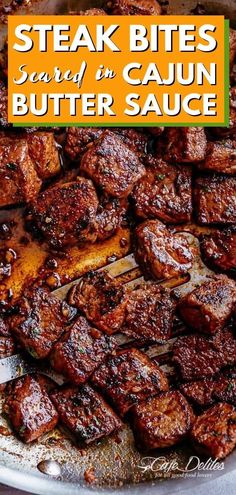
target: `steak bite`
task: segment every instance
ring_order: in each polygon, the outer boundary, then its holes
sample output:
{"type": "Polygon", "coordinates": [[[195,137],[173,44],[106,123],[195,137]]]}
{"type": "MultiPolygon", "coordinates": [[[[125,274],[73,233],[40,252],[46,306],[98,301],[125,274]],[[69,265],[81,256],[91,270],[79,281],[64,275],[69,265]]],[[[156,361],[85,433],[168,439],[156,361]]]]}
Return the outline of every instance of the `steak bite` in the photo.
{"type": "Polygon", "coordinates": [[[213,395],[215,385],[215,381],[214,377],[209,377],[193,381],[180,385],[180,390],[183,394],[188,400],[196,405],[203,407],[212,405],[215,401],[213,395]]]}
{"type": "Polygon", "coordinates": [[[37,439],[44,434],[54,429],[58,421],[58,414],[47,393],[46,390],[34,377],[28,375],[24,377],[16,380],[10,383],[10,388],[4,407],[4,411],[9,418],[14,430],[25,443],[29,443],[37,439]]]}
{"type": "Polygon", "coordinates": [[[187,324],[194,329],[200,332],[211,334],[213,334],[222,329],[226,324],[230,318],[236,306],[236,283],[224,275],[220,275],[202,284],[192,292],[188,294],[180,301],[179,308],[182,317],[187,324]]]}
{"type": "Polygon", "coordinates": [[[236,340],[231,330],[225,329],[210,337],[198,335],[190,335],[178,338],[173,347],[173,361],[178,367],[182,378],[187,381],[195,380],[203,377],[212,376],[225,367],[236,364],[236,340]]]}
{"type": "Polygon", "coordinates": [[[69,328],[58,342],[54,346],[50,358],[51,365],[56,371],[64,375],[72,382],[78,385],[85,383],[94,371],[102,362],[109,353],[111,353],[115,346],[115,342],[109,337],[102,334],[98,329],[91,327],[85,318],[79,317],[73,325],[69,328]]]}
{"type": "Polygon", "coordinates": [[[132,408],[132,418],[133,422],[132,426],[136,442],[138,447],[145,450],[150,450],[169,447],[175,445],[185,438],[193,424],[194,419],[194,415],[191,407],[188,403],[183,395],[178,391],[170,391],[151,398],[145,402],[141,402],[132,408]]]}
{"type": "Polygon", "coordinates": [[[136,237],[135,253],[136,259],[143,269],[145,273],[152,276],[157,279],[168,279],[182,274],[186,274],[191,269],[193,256],[187,239],[183,234],[172,234],[168,228],[158,220],[151,220],[143,223],[137,227],[135,231],[136,237]]]}
{"type": "Polygon", "coordinates": [[[40,288],[31,288],[17,301],[16,306],[17,313],[11,317],[10,322],[12,332],[23,348],[35,358],[40,359],[46,358],[51,351],[54,344],[61,336],[65,328],[66,323],[68,323],[73,313],[66,302],[62,302],[51,294],[47,290],[40,288]]]}
{"type": "Polygon", "coordinates": [[[93,323],[98,328],[109,335],[118,332],[123,323],[124,319],[125,290],[120,284],[105,271],[101,271],[97,272],[90,272],[83,277],[79,283],[73,286],[68,295],[68,300],[70,305],[74,306],[84,313],[87,319],[93,323]]]}
{"type": "Polygon", "coordinates": [[[96,217],[97,223],[97,241],[103,241],[109,238],[116,233],[119,228],[125,223],[128,204],[126,199],[122,200],[115,198],[110,198],[102,197],[100,199],[96,217]]]}
{"type": "Polygon", "coordinates": [[[89,386],[87,385],[79,388],[75,386],[65,387],[58,391],[53,392],[51,396],[53,402],[59,414],[60,421],[75,435],[80,446],[88,445],[104,437],[109,435],[118,430],[122,427],[122,423],[111,408],[103,399],[100,395],[89,386]]]}
{"type": "Polygon", "coordinates": [[[207,146],[207,152],[205,161],[199,164],[199,169],[204,171],[205,170],[211,172],[211,171],[216,172],[228,174],[232,174],[232,175],[236,173],[236,140],[227,139],[222,141],[209,142],[207,146]]]}
{"type": "Polygon", "coordinates": [[[171,298],[169,290],[160,286],[154,282],[155,283],[144,284],[134,289],[134,290],[127,294],[127,301],[125,307],[125,322],[120,331],[136,339],[140,339],[145,342],[164,342],[170,338],[172,330],[175,305],[174,301],[171,298]]]}
{"type": "Polygon", "coordinates": [[[113,404],[118,413],[123,417],[134,404],[160,392],[168,390],[168,381],[165,375],[159,367],[148,358],[146,354],[132,347],[131,349],[118,351],[96,370],[92,378],[92,383],[103,392],[113,404]]]}
{"type": "Polygon", "coordinates": [[[229,58],[230,62],[230,68],[231,74],[233,77],[233,67],[236,60],[236,30],[230,29],[230,54],[229,58]]]}
{"type": "Polygon", "coordinates": [[[96,241],[96,215],[98,204],[98,198],[94,187],[91,181],[79,176],[77,181],[55,186],[48,189],[41,193],[32,205],[32,212],[33,218],[37,226],[51,246],[58,249],[68,246],[96,241]]]}
{"type": "Polygon", "coordinates": [[[81,161],[80,170],[85,173],[99,186],[103,193],[116,198],[124,198],[128,196],[132,190],[134,185],[145,173],[145,169],[137,156],[122,140],[117,134],[107,130],[100,137],[88,150],[83,156],[81,161]]]}
{"type": "Polygon", "coordinates": [[[7,90],[2,82],[0,82],[0,127],[2,127],[4,128],[9,126],[8,121],[8,95],[7,90]]]}
{"type": "Polygon", "coordinates": [[[0,207],[12,205],[32,201],[37,195],[41,187],[42,183],[35,170],[34,165],[29,155],[27,140],[23,138],[19,138],[14,135],[9,136],[3,132],[0,136],[0,182],[1,186],[0,207]]]}
{"type": "Polygon", "coordinates": [[[197,222],[202,225],[209,224],[232,224],[236,223],[236,177],[228,177],[224,175],[217,176],[217,175],[206,177],[200,177],[196,179],[194,189],[194,198],[197,222]]]}
{"type": "Polygon", "coordinates": [[[232,226],[228,228],[221,231],[219,230],[206,235],[202,235],[200,241],[201,251],[204,261],[208,264],[214,268],[227,272],[232,275],[236,275],[236,226],[232,226]]]}
{"type": "Polygon", "coordinates": [[[15,353],[15,345],[14,340],[10,337],[6,337],[0,336],[0,359],[2,359],[11,356],[15,353]]]}
{"type": "Polygon", "coordinates": [[[11,335],[9,327],[9,325],[8,321],[0,316],[0,336],[6,337],[10,337],[11,335]]]}
{"type": "Polygon", "coordinates": [[[113,0],[111,3],[112,14],[117,15],[161,15],[161,7],[157,0],[113,0]]]}
{"type": "Polygon", "coordinates": [[[156,218],[161,220],[166,223],[177,223],[187,222],[191,220],[192,206],[191,179],[191,168],[187,166],[168,164],[162,160],[153,158],[149,159],[146,174],[136,184],[132,193],[132,199],[134,203],[136,215],[141,218],[156,218]]]}
{"type": "Polygon", "coordinates": [[[227,402],[232,404],[236,406],[236,374],[235,367],[231,369],[220,373],[213,377],[206,378],[181,385],[180,388],[181,392],[192,402],[202,407],[209,406],[217,402],[227,402]]]}
{"type": "Polygon", "coordinates": [[[84,153],[88,145],[93,142],[100,137],[104,130],[100,128],[89,128],[69,127],[67,130],[65,148],[65,152],[68,157],[73,161],[78,161],[82,153],[84,153]]]}
{"type": "Polygon", "coordinates": [[[163,156],[166,161],[182,163],[197,163],[205,159],[207,147],[207,141],[205,133],[204,128],[198,127],[184,127],[182,128],[170,128],[166,129],[164,136],[163,145],[163,149],[161,150],[164,154],[163,156]]]}
{"type": "Polygon", "coordinates": [[[225,458],[236,446],[236,410],[234,406],[226,403],[219,403],[209,409],[196,419],[191,432],[191,439],[195,448],[202,454],[219,459],[225,458]]]}
{"type": "Polygon", "coordinates": [[[231,134],[231,133],[235,134],[236,130],[236,86],[235,86],[230,89],[230,109],[229,124],[229,128],[226,129],[226,132],[231,134]]]}
{"type": "Polygon", "coordinates": [[[29,154],[33,162],[37,172],[38,176],[43,180],[48,179],[54,176],[59,173],[61,169],[58,150],[58,147],[55,141],[53,132],[45,132],[39,131],[32,134],[28,135],[27,140],[28,142],[29,154]]]}

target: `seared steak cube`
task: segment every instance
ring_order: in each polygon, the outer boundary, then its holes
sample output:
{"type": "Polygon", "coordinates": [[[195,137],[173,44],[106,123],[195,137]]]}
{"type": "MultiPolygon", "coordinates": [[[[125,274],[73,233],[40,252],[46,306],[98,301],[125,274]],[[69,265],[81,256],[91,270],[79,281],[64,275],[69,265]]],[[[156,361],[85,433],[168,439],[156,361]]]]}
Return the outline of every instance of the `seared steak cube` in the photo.
{"type": "Polygon", "coordinates": [[[132,195],[132,199],[134,203],[137,216],[141,218],[156,218],[161,220],[166,223],[177,223],[187,222],[191,220],[192,206],[191,179],[191,168],[188,166],[168,164],[159,159],[149,159],[146,175],[140,179],[134,188],[132,195]]]}
{"type": "Polygon", "coordinates": [[[79,317],[76,321],[66,332],[58,342],[54,345],[50,360],[52,367],[58,372],[64,375],[72,382],[78,385],[85,383],[94,371],[102,362],[108,354],[112,352],[115,344],[112,338],[103,335],[98,329],[91,327],[85,318],[79,317]]]}
{"type": "Polygon", "coordinates": [[[148,275],[150,275],[157,279],[168,279],[181,274],[186,274],[190,269],[192,265],[192,253],[190,249],[189,244],[186,238],[183,234],[172,234],[164,224],[157,220],[151,220],[143,223],[135,229],[136,237],[135,254],[137,261],[148,275]]]}
{"type": "Polygon", "coordinates": [[[118,135],[121,140],[128,146],[130,150],[134,151],[139,158],[144,158],[147,152],[148,139],[147,135],[137,129],[137,130],[133,128],[112,128],[112,132],[113,132],[118,135]]]}
{"type": "Polygon", "coordinates": [[[118,198],[123,198],[128,196],[132,190],[135,183],[139,179],[144,175],[145,169],[137,156],[122,140],[118,135],[107,130],[100,137],[88,150],[83,156],[81,161],[80,170],[86,173],[101,189],[105,193],[110,196],[118,198]]]}
{"type": "Polygon", "coordinates": [[[145,342],[163,342],[169,339],[171,335],[175,305],[168,290],[160,286],[154,282],[155,283],[144,284],[134,289],[134,290],[127,294],[127,301],[125,307],[125,322],[120,331],[136,339],[140,339],[145,342]]]}
{"type": "Polygon", "coordinates": [[[111,198],[102,197],[100,200],[96,218],[97,222],[97,240],[102,241],[107,239],[114,235],[126,220],[126,215],[128,204],[126,199],[122,200],[115,198],[111,198]]]}
{"type": "Polygon", "coordinates": [[[0,316],[0,336],[8,337],[11,336],[10,329],[9,330],[9,325],[8,321],[0,316]]]}
{"type": "Polygon", "coordinates": [[[41,187],[41,182],[35,170],[34,165],[29,155],[28,145],[26,139],[22,138],[18,138],[14,135],[8,137],[6,133],[0,136],[0,180],[1,186],[0,207],[17,204],[23,202],[29,202],[36,197],[41,187]]]}
{"type": "Polygon", "coordinates": [[[32,214],[37,226],[51,246],[56,248],[60,248],[78,243],[93,242],[96,240],[96,215],[98,204],[98,198],[92,182],[79,176],[78,181],[54,186],[41,193],[32,205],[32,214]]]}
{"type": "Polygon", "coordinates": [[[11,356],[15,353],[15,345],[14,340],[10,337],[6,337],[0,336],[0,359],[2,359],[11,356]]]}
{"type": "Polygon", "coordinates": [[[132,408],[132,416],[133,422],[132,426],[138,447],[145,450],[151,450],[159,448],[164,448],[172,446],[178,443],[186,437],[194,421],[194,415],[191,407],[188,403],[183,395],[178,391],[170,391],[151,398],[145,402],[141,402],[132,408]]]}
{"type": "Polygon", "coordinates": [[[228,329],[216,333],[216,335],[209,337],[198,335],[191,335],[178,338],[173,347],[173,361],[179,368],[182,378],[187,381],[198,379],[208,376],[212,376],[224,367],[236,364],[236,339],[232,332],[228,329]]]}
{"type": "Polygon", "coordinates": [[[98,139],[103,132],[103,129],[99,128],[78,128],[71,127],[67,129],[65,149],[67,155],[73,162],[79,159],[81,155],[86,149],[88,144],[93,143],[97,139],[98,139]]]}
{"type": "Polygon", "coordinates": [[[236,31],[232,29],[230,29],[230,65],[231,75],[234,75],[232,74],[233,70],[233,67],[236,60],[236,31]]]}
{"type": "Polygon", "coordinates": [[[107,403],[103,399],[100,395],[89,386],[87,385],[79,388],[75,386],[67,387],[55,392],[51,395],[52,400],[59,414],[60,421],[74,434],[76,435],[77,440],[80,445],[88,445],[116,431],[122,427],[122,423],[107,403]]]}
{"type": "Polygon", "coordinates": [[[69,293],[68,298],[69,303],[79,309],[85,314],[86,318],[103,331],[109,335],[118,331],[122,325],[124,320],[124,310],[125,290],[120,284],[105,271],[98,272],[91,272],[84,276],[78,284],[74,285],[69,293]]]}
{"type": "Polygon", "coordinates": [[[187,399],[192,402],[196,405],[203,407],[212,405],[215,401],[213,397],[213,394],[215,386],[215,379],[212,377],[209,377],[201,379],[185,383],[180,386],[180,390],[187,399]]]}
{"type": "Polygon", "coordinates": [[[191,439],[197,451],[203,454],[214,458],[221,459],[225,458],[236,446],[236,410],[234,406],[226,403],[220,403],[213,406],[196,419],[191,432],[191,439]]]}
{"type": "Polygon", "coordinates": [[[200,177],[196,180],[194,190],[194,196],[196,211],[197,222],[201,224],[234,224],[236,221],[236,177],[228,177],[224,175],[219,176],[215,175],[210,177],[200,177]]]}
{"type": "Polygon", "coordinates": [[[53,132],[44,132],[40,131],[29,134],[27,139],[28,143],[29,150],[29,154],[33,162],[39,177],[44,180],[49,178],[59,173],[61,168],[59,159],[58,148],[55,141],[53,132]]]}
{"type": "Polygon", "coordinates": [[[99,388],[112,402],[119,414],[123,417],[134,404],[160,392],[168,390],[168,382],[166,376],[158,366],[154,363],[142,352],[132,347],[131,349],[118,351],[112,356],[95,372],[92,378],[93,384],[99,388]]]}
{"type": "Polygon", "coordinates": [[[4,127],[8,127],[8,95],[7,90],[4,86],[2,82],[0,82],[0,126],[4,128],[4,127]]]}
{"type": "Polygon", "coordinates": [[[211,171],[226,174],[232,174],[232,175],[236,173],[236,140],[226,139],[228,140],[221,141],[209,142],[207,148],[207,152],[205,161],[199,164],[199,169],[204,171],[205,170],[211,172],[211,171]]]}
{"type": "Polygon", "coordinates": [[[114,0],[111,2],[112,14],[117,15],[161,15],[161,8],[157,0],[114,0]]]}
{"type": "Polygon", "coordinates": [[[181,392],[192,402],[202,407],[209,406],[216,402],[227,402],[232,404],[236,406],[236,373],[235,368],[222,372],[213,377],[206,378],[183,384],[180,388],[181,392]]]}
{"type": "Polygon", "coordinates": [[[205,133],[204,128],[198,127],[184,127],[182,128],[169,128],[165,131],[164,140],[164,159],[171,162],[174,161],[180,163],[196,163],[201,161],[205,159],[207,147],[207,142],[205,133]]]}
{"type": "Polygon", "coordinates": [[[200,241],[201,251],[203,257],[205,262],[214,268],[227,272],[232,275],[236,275],[236,226],[232,226],[223,230],[219,230],[202,236],[200,241]]]}
{"type": "Polygon", "coordinates": [[[65,324],[69,321],[71,314],[69,306],[52,295],[48,291],[41,288],[33,288],[28,290],[22,298],[16,303],[17,313],[11,317],[11,329],[13,334],[20,343],[22,347],[36,359],[42,359],[47,357],[51,351],[54,344],[61,336],[64,330],[65,324]]]}
{"type": "Polygon", "coordinates": [[[181,315],[186,323],[196,330],[200,332],[212,334],[222,329],[230,318],[236,306],[236,283],[224,275],[219,275],[203,284],[185,297],[180,301],[179,308],[181,315]]]}
{"type": "Polygon", "coordinates": [[[236,86],[230,89],[230,111],[229,128],[226,129],[226,132],[232,134],[232,133],[235,134],[236,130],[236,86]]]}
{"type": "Polygon", "coordinates": [[[16,380],[11,383],[4,407],[4,411],[8,416],[14,430],[24,442],[29,443],[37,439],[44,434],[54,429],[58,421],[58,414],[47,393],[46,390],[34,377],[29,375],[16,380]]]}

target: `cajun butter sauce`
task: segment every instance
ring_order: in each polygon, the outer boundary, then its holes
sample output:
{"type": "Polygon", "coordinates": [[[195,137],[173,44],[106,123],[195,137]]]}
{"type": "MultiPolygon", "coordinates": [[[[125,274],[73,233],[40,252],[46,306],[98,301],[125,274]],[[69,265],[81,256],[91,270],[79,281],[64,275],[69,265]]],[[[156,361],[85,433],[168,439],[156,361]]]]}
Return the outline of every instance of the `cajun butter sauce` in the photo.
{"type": "Polygon", "coordinates": [[[80,248],[76,246],[65,250],[62,252],[52,252],[46,243],[33,238],[33,234],[26,232],[24,218],[24,208],[5,210],[0,211],[0,233],[1,235],[1,225],[4,224],[9,228],[9,232],[6,236],[0,235],[0,262],[6,263],[5,256],[6,251],[10,262],[9,273],[5,275],[0,274],[0,302],[11,304],[20,294],[23,288],[37,281],[37,284],[46,284],[52,291],[77,278],[88,271],[105,265],[110,262],[125,256],[130,251],[130,232],[128,228],[120,228],[116,235],[102,243],[90,244],[80,248]]]}

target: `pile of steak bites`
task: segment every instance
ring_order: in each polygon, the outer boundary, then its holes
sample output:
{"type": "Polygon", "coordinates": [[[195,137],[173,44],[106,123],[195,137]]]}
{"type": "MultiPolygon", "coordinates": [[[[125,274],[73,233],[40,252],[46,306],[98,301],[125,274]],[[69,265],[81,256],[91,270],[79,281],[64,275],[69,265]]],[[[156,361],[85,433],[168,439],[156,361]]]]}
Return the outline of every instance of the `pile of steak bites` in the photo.
{"type": "MultiPolygon", "coordinates": [[[[236,293],[236,87],[234,67],[236,55],[236,33],[231,30],[230,39],[231,86],[230,93],[230,127],[209,129],[197,128],[153,128],[144,130],[126,129],[67,128],[62,148],[67,161],[67,171],[61,170],[58,144],[55,139],[56,131],[22,130],[16,134],[8,125],[6,116],[7,94],[4,83],[7,71],[2,58],[2,83],[0,87],[0,157],[1,207],[22,203],[27,205],[27,216],[48,245],[49,250],[64,250],[73,245],[101,242],[117,232],[128,212],[132,215],[133,247],[137,262],[148,281],[132,289],[120,283],[104,271],[87,273],[70,291],[66,301],[61,301],[42,286],[28,287],[14,304],[12,314],[0,316],[0,357],[8,356],[15,352],[15,344],[36,360],[44,360],[65,377],[66,385],[59,387],[40,375],[29,375],[11,382],[7,389],[4,409],[17,435],[25,442],[32,442],[55,427],[58,421],[74,434],[79,445],[88,445],[122,428],[123,421],[128,421],[134,433],[137,447],[143,450],[171,447],[185,439],[189,440],[198,451],[214,458],[222,459],[236,447],[236,337],[235,333],[236,293]],[[200,238],[202,260],[216,273],[178,301],[169,288],[164,288],[159,282],[188,274],[192,267],[194,254],[188,239],[176,226],[194,223],[200,227],[210,227],[200,238]],[[171,342],[172,346],[169,361],[175,371],[171,379],[159,360],[152,359],[142,349],[154,344],[159,346],[171,342]],[[175,319],[184,322],[185,332],[176,338],[175,319]],[[128,340],[121,347],[117,334],[124,334],[128,340]]],[[[86,14],[160,14],[160,8],[156,0],[113,0],[105,10],[93,9],[86,14]]]]}

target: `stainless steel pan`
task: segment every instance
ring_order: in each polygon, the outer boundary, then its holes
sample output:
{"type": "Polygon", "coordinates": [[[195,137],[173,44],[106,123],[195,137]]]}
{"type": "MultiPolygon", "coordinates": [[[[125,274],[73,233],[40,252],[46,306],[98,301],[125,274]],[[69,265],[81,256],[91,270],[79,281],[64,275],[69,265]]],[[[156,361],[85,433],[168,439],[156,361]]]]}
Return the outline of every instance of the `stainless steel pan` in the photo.
{"type": "MultiPolygon", "coordinates": [[[[149,471],[144,472],[140,467],[144,461],[142,455],[136,451],[132,434],[127,424],[117,437],[103,440],[99,445],[95,445],[82,451],[58,429],[42,438],[40,442],[25,446],[12,435],[4,418],[0,415],[0,482],[38,494],[63,495],[88,495],[93,489],[85,483],[84,476],[85,472],[94,468],[96,479],[95,492],[110,493],[114,489],[117,494],[122,495],[128,492],[133,495],[158,493],[159,495],[180,492],[189,489],[195,484],[205,483],[235,469],[236,451],[226,459],[224,470],[208,472],[206,477],[180,477],[178,472],[171,470],[166,479],[162,474],[149,471]]],[[[58,268],[62,283],[66,282],[63,275],[67,272],[71,278],[76,278],[90,268],[94,268],[107,264],[107,259],[115,253],[117,257],[125,256],[129,251],[129,234],[127,230],[123,230],[112,240],[106,242],[102,247],[96,246],[88,251],[71,250],[69,261],[61,260],[58,268]],[[120,239],[125,237],[127,241],[126,248],[120,248],[120,239]]],[[[22,248],[21,255],[15,268],[15,293],[20,290],[22,284],[37,274],[47,254],[45,248],[34,245],[22,248]]],[[[43,0],[33,1],[29,12],[37,14],[66,13],[68,9],[77,10],[99,5],[100,1],[72,0],[43,0]]],[[[236,21],[236,0],[217,1],[207,0],[200,2],[205,5],[209,13],[223,13],[230,17],[232,22],[236,21]]],[[[177,460],[180,468],[184,468],[192,452],[188,445],[182,445],[171,451],[162,453],[168,461],[177,460]]],[[[196,0],[170,0],[169,5],[169,13],[186,14],[196,6],[196,0]]],[[[19,226],[16,235],[21,236],[21,212],[0,212],[0,219],[13,217],[19,220],[19,226]]],[[[195,276],[204,276],[204,267],[198,263],[195,267],[195,276]]],[[[0,297],[8,289],[7,285],[0,288],[0,297]]],[[[1,42],[3,42],[4,27],[1,31],[1,42]]],[[[3,400],[3,395],[0,401],[0,407],[3,400]]],[[[22,13],[27,12],[23,8],[22,13]]]]}

